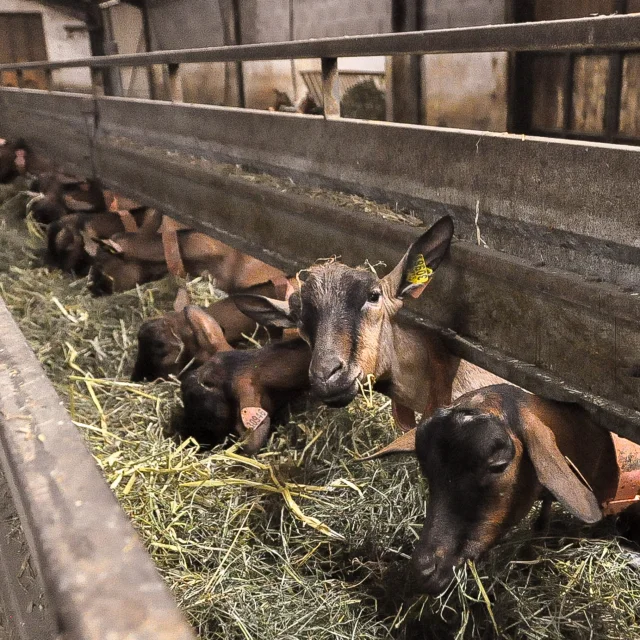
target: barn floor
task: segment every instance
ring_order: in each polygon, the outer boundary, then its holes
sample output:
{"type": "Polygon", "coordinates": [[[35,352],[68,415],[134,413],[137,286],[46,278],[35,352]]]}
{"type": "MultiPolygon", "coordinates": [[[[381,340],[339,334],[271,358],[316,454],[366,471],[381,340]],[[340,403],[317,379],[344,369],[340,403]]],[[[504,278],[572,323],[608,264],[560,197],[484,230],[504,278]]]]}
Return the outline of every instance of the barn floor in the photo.
{"type": "MultiPolygon", "coordinates": [[[[134,359],[136,330],[144,319],[170,309],[176,284],[166,280],[107,298],[92,299],[85,282],[42,267],[42,240],[28,234],[23,222],[14,220],[22,205],[11,199],[0,210],[0,292],[46,370],[115,493],[137,529],[168,585],[202,639],[405,638],[589,638],[628,639],[640,637],[640,554],[610,535],[611,524],[585,528],[557,508],[548,538],[533,537],[527,520],[483,561],[460,572],[458,579],[440,598],[412,598],[404,592],[404,569],[420,529],[426,492],[413,459],[401,458],[361,463],[353,459],[393,437],[388,403],[378,395],[364,396],[344,410],[299,406],[274,433],[267,449],[254,460],[236,454],[233,447],[201,452],[189,444],[180,445],[164,435],[181,411],[177,383],[132,384],[127,380],[134,359]]],[[[188,285],[199,304],[208,304],[219,295],[204,277],[188,285]]]]}

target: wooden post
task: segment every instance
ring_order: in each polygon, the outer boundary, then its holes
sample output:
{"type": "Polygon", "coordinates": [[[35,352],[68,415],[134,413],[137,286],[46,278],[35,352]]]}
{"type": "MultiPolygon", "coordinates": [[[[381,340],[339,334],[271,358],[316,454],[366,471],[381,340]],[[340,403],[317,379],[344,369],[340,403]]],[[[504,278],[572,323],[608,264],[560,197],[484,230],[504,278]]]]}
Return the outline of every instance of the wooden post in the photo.
{"type": "Polygon", "coordinates": [[[179,64],[167,64],[168,69],[170,98],[172,102],[183,102],[183,93],[181,80],[179,70],[179,64]]]}
{"type": "Polygon", "coordinates": [[[338,58],[321,58],[322,74],[323,98],[324,115],[327,119],[340,117],[340,93],[338,67],[338,58]]]}

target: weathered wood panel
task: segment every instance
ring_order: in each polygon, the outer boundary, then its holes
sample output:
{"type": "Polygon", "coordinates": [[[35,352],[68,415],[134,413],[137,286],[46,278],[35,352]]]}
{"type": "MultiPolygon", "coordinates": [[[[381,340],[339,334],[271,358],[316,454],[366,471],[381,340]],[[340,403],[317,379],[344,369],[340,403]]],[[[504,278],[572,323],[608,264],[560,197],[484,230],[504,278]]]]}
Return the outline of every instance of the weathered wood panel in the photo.
{"type": "Polygon", "coordinates": [[[95,113],[93,99],[87,95],[54,92],[49,93],[33,90],[22,90],[5,88],[0,91],[0,126],[4,137],[25,137],[36,149],[51,159],[60,167],[88,176],[92,176],[91,147],[91,138],[93,134],[95,113]]]}

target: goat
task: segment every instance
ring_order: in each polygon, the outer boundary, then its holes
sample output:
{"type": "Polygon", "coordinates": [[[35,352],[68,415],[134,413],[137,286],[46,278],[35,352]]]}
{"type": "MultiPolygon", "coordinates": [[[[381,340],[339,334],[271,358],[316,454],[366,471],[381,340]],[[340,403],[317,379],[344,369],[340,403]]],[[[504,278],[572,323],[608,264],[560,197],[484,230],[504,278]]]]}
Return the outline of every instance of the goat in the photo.
{"type": "MultiPolygon", "coordinates": [[[[130,289],[140,284],[160,279],[168,273],[165,250],[161,235],[146,235],[143,242],[136,233],[118,233],[108,240],[98,240],[100,247],[96,254],[90,276],[92,292],[97,295],[130,289]]],[[[281,271],[256,259],[246,255],[204,234],[189,230],[178,230],[176,236],[181,258],[188,273],[194,275],[207,271],[214,277],[219,288],[228,292],[238,291],[254,284],[282,276],[281,271]]]]}
{"type": "Polygon", "coordinates": [[[28,144],[22,138],[8,144],[6,140],[4,145],[0,146],[0,183],[6,183],[31,171],[32,159],[32,153],[28,144]]]}
{"type": "Polygon", "coordinates": [[[313,394],[330,406],[345,406],[357,395],[359,385],[372,375],[375,379],[375,389],[392,398],[395,421],[405,430],[415,426],[414,411],[429,415],[466,391],[504,380],[450,354],[436,332],[410,325],[397,317],[406,296],[416,298],[422,293],[445,256],[453,236],[454,227],[451,217],[444,216],[414,242],[394,269],[382,279],[369,270],[352,268],[337,262],[329,262],[300,272],[300,290],[284,303],[261,296],[242,294],[234,296],[237,305],[246,314],[262,324],[298,328],[301,336],[311,346],[310,383],[313,394]]]}
{"type": "Polygon", "coordinates": [[[47,229],[47,252],[49,262],[63,270],[73,272],[79,275],[86,275],[98,250],[98,245],[95,239],[107,239],[116,234],[122,232],[130,221],[143,233],[153,233],[157,231],[162,221],[162,216],[155,210],[142,207],[128,212],[123,212],[127,217],[110,212],[86,214],[79,213],[66,215],[50,224],[47,229]]]}
{"type": "Polygon", "coordinates": [[[410,571],[411,581],[418,590],[433,594],[441,592],[453,577],[454,568],[468,560],[475,560],[490,549],[505,533],[528,513],[536,500],[543,498],[542,518],[547,516],[552,496],[572,514],[587,523],[594,523],[606,515],[616,514],[634,505],[640,505],[640,446],[609,432],[595,424],[586,410],[577,405],[543,399],[512,385],[493,385],[461,396],[450,407],[438,409],[434,415],[371,457],[414,451],[429,487],[429,499],[424,526],[412,556],[410,571]]]}
{"type": "Polygon", "coordinates": [[[184,409],[184,420],[178,434],[184,437],[192,437],[202,444],[213,445],[219,444],[229,435],[234,433],[244,440],[244,452],[255,455],[266,442],[269,435],[272,415],[282,407],[307,389],[310,352],[307,343],[298,338],[269,344],[259,349],[229,351],[217,353],[200,367],[183,378],[181,386],[184,409]]]}
{"type": "MultiPolygon", "coordinates": [[[[205,331],[194,327],[194,320],[180,309],[162,316],[145,321],[138,332],[138,352],[132,376],[133,381],[167,378],[171,375],[177,376],[188,367],[196,367],[202,365],[204,360],[218,350],[215,342],[209,346],[205,345],[207,335],[205,331]]],[[[234,344],[241,340],[243,335],[254,333],[257,323],[240,311],[230,297],[214,302],[209,308],[198,310],[215,320],[228,343],[234,344]]],[[[282,277],[247,288],[250,292],[275,296],[284,300],[296,283],[295,278],[287,279],[282,277]]],[[[269,336],[273,338],[282,337],[282,330],[268,331],[269,336]]],[[[197,322],[202,325],[206,323],[199,314],[197,322]]]]}

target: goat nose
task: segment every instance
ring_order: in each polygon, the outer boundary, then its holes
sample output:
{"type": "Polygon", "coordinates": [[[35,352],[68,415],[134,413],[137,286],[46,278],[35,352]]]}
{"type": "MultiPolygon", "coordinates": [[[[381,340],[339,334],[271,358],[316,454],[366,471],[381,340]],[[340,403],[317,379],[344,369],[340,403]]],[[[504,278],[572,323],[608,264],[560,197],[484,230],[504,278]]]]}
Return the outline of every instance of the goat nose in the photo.
{"type": "Polygon", "coordinates": [[[424,564],[420,567],[419,572],[420,577],[424,579],[428,578],[435,572],[436,568],[436,564],[434,560],[430,560],[430,561],[424,564]]]}
{"type": "Polygon", "coordinates": [[[338,357],[327,364],[325,371],[325,381],[329,383],[335,381],[343,371],[345,364],[343,360],[338,357]]]}

